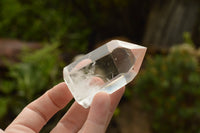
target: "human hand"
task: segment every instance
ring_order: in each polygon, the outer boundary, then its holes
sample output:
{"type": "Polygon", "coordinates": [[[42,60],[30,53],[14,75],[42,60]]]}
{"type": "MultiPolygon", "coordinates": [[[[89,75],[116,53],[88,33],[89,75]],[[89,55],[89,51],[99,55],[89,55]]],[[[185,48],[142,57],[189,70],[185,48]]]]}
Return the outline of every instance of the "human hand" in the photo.
{"type": "MultiPolygon", "coordinates": [[[[109,94],[102,92],[96,94],[90,107],[90,108],[86,109],[81,106],[75,101],[68,111],[62,118],[58,123],[52,130],[51,133],[73,133],[77,132],[96,133],[104,133],[111,119],[115,109],[117,106],[124,92],[125,88],[123,87],[117,91],[112,94],[109,94]]],[[[73,98],[70,92],[65,83],[60,83],[49,90],[43,95],[25,107],[22,111],[16,118],[5,130],[0,131],[0,133],[38,133],[51,117],[57,112],[66,106],[71,100],[73,98]]]]}

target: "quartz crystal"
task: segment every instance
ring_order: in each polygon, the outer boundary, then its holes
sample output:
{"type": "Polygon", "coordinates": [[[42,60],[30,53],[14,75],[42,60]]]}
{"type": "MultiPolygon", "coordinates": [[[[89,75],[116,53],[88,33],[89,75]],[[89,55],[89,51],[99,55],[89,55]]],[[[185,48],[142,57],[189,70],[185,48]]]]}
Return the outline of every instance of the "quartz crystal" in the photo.
{"type": "Polygon", "coordinates": [[[116,91],[134,79],[139,70],[144,57],[146,51],[145,47],[130,43],[122,41],[116,40],[112,40],[104,45],[89,53],[78,60],[65,67],[63,71],[65,81],[75,100],[81,105],[85,108],[89,107],[95,94],[102,91],[110,94],[116,91]]]}

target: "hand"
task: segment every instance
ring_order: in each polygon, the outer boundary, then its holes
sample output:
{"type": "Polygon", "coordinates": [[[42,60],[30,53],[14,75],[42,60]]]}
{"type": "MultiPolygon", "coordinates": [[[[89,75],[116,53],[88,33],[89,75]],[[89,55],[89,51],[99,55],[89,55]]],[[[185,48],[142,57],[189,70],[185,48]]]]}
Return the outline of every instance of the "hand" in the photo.
{"type": "MultiPolygon", "coordinates": [[[[94,98],[90,108],[86,109],[81,106],[75,101],[68,111],[62,118],[58,123],[52,130],[51,133],[73,133],[77,132],[92,133],[101,133],[105,132],[108,125],[112,117],[113,113],[121,98],[123,94],[125,88],[123,87],[116,92],[110,95],[106,93],[102,92],[96,94],[94,98]]],[[[1,130],[0,133],[38,133],[41,129],[54,114],[66,106],[69,102],[73,98],[65,83],[60,83],[48,91],[43,95],[25,107],[22,111],[16,118],[5,130],[5,132],[1,130]]]]}

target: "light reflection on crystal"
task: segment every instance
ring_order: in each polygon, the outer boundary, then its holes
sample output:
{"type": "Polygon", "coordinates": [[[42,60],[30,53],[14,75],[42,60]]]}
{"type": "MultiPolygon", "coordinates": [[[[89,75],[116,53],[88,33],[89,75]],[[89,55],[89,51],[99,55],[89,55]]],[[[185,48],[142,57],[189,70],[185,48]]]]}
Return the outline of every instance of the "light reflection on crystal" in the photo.
{"type": "Polygon", "coordinates": [[[114,92],[128,83],[135,77],[138,72],[145,54],[147,48],[137,45],[116,40],[112,40],[114,41],[109,42],[101,47],[84,56],[84,57],[79,60],[72,63],[64,68],[64,79],[76,101],[85,108],[89,107],[92,101],[93,96],[97,93],[101,91],[106,92],[110,94],[114,92]]]}

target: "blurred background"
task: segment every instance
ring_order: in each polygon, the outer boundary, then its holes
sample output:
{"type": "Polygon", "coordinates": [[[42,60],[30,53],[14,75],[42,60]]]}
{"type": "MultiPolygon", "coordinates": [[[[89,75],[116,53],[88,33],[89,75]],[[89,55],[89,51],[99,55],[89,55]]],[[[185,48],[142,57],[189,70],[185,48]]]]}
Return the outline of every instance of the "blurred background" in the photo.
{"type": "MultiPolygon", "coordinates": [[[[200,0],[106,0],[47,0],[0,0],[0,127],[4,129],[26,105],[41,95],[55,84],[63,81],[62,74],[63,67],[72,62],[74,57],[80,54],[85,54],[100,46],[106,42],[113,39],[118,39],[142,45],[147,47],[148,51],[139,74],[134,81],[127,85],[125,93],[106,132],[111,133],[200,133],[200,31],[200,0]]],[[[53,117],[46,126],[42,129],[41,133],[49,132],[52,128],[67,110],[69,105],[53,117]]]]}

